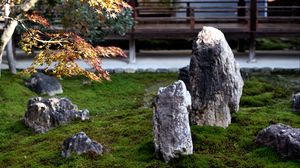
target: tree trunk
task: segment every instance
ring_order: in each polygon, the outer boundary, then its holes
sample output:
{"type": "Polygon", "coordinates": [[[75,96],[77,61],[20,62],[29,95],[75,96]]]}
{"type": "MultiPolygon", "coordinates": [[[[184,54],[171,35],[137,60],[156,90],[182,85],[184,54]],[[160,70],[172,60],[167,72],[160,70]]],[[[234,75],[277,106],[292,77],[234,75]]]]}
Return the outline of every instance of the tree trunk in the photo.
{"type": "Polygon", "coordinates": [[[13,51],[13,44],[12,39],[10,39],[6,47],[6,51],[8,63],[10,71],[12,74],[16,74],[17,73],[16,66],[16,62],[14,57],[15,55],[13,51]]]}
{"type": "MultiPolygon", "coordinates": [[[[3,33],[1,37],[0,46],[0,64],[1,66],[2,62],[3,53],[7,44],[11,38],[14,32],[17,25],[18,25],[18,21],[17,20],[21,18],[23,12],[26,12],[32,8],[38,1],[39,0],[27,0],[21,5],[19,10],[20,12],[21,13],[15,16],[17,16],[14,20],[10,20],[7,25],[5,29],[4,28],[3,33]]],[[[0,70],[0,76],[1,74],[1,68],[0,70]]],[[[17,9],[16,11],[18,11],[17,9]]]]}
{"type": "MultiPolygon", "coordinates": [[[[10,71],[12,74],[16,74],[17,73],[16,68],[16,63],[14,57],[13,49],[12,38],[8,41],[8,42],[6,46],[6,54],[7,58],[10,71]]],[[[6,19],[5,17],[5,28],[8,23],[9,19],[8,19],[10,12],[11,5],[10,0],[6,0],[5,3],[5,8],[4,6],[5,11],[4,11],[6,19]]]]}

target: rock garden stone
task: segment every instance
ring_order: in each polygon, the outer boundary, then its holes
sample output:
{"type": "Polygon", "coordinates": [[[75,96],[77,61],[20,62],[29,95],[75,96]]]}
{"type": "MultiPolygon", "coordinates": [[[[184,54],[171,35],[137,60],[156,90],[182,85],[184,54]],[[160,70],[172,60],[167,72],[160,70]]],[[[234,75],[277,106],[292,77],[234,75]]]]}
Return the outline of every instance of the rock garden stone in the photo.
{"type": "Polygon", "coordinates": [[[294,93],[292,100],[292,105],[293,111],[298,112],[300,112],[300,92],[295,94],[294,93]]]}
{"type": "Polygon", "coordinates": [[[182,80],[185,84],[187,88],[188,91],[190,91],[190,85],[189,70],[189,66],[185,66],[187,67],[180,68],[179,71],[179,80],[182,80]]]}
{"type": "Polygon", "coordinates": [[[103,152],[103,146],[99,143],[97,141],[90,139],[84,132],[80,132],[70,137],[63,141],[62,150],[61,154],[63,158],[67,158],[71,156],[73,154],[71,153],[76,153],[77,155],[86,154],[90,154],[101,155],[103,152]]]}
{"type": "Polygon", "coordinates": [[[55,77],[46,75],[43,73],[36,73],[31,76],[31,78],[25,81],[25,85],[34,92],[41,95],[46,94],[47,94],[50,96],[54,96],[54,95],[63,93],[63,90],[61,85],[57,79],[55,77]]]}
{"type": "Polygon", "coordinates": [[[78,107],[72,103],[69,99],[65,98],[49,98],[49,99],[38,97],[34,97],[36,98],[31,98],[28,102],[27,110],[24,117],[24,121],[25,125],[31,128],[37,133],[42,133],[46,132],[50,129],[58,126],[58,125],[70,123],[72,121],[76,119],[85,120],[89,119],[89,111],[85,109],[86,110],[78,110],[78,107]]]}
{"type": "Polygon", "coordinates": [[[174,158],[178,157],[181,155],[187,155],[193,153],[193,147],[190,128],[189,121],[189,114],[188,110],[191,104],[191,98],[189,93],[186,89],[184,82],[180,80],[169,86],[159,88],[158,94],[154,103],[153,121],[154,137],[155,150],[158,155],[162,156],[165,161],[167,162],[174,158]]]}
{"type": "Polygon", "coordinates": [[[198,37],[193,46],[193,55],[190,62],[190,68],[189,72],[190,80],[190,90],[192,97],[192,106],[191,119],[192,123],[199,125],[203,125],[220,126],[226,128],[231,122],[231,113],[239,111],[239,106],[240,98],[242,94],[243,82],[240,72],[239,64],[235,60],[232,51],[227,42],[222,32],[215,28],[211,27],[203,27],[202,31],[199,32],[198,37]]]}
{"type": "Polygon", "coordinates": [[[267,146],[278,152],[282,157],[295,160],[300,160],[300,129],[296,128],[292,128],[291,126],[282,124],[275,124],[277,125],[272,125],[264,129],[259,132],[256,138],[256,143],[267,146]]]}

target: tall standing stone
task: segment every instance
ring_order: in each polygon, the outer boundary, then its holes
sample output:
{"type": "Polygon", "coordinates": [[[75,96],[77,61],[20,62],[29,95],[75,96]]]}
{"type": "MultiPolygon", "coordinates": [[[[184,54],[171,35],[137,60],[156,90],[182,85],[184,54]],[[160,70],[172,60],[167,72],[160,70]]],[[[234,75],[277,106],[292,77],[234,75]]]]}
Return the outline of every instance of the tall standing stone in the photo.
{"type": "Polygon", "coordinates": [[[179,69],[179,80],[182,80],[185,84],[188,91],[190,91],[190,85],[189,70],[189,66],[189,65],[182,68],[179,69]]]}
{"type": "Polygon", "coordinates": [[[221,31],[212,27],[203,27],[202,31],[198,33],[198,38],[193,45],[193,55],[191,59],[189,75],[190,75],[190,90],[192,98],[192,105],[191,120],[194,124],[203,125],[220,126],[226,128],[231,122],[231,112],[238,112],[240,99],[242,94],[243,82],[240,72],[239,64],[235,60],[231,49],[221,31]]]}
{"type": "Polygon", "coordinates": [[[189,121],[189,114],[188,110],[191,104],[191,98],[189,93],[183,81],[180,80],[167,87],[163,87],[159,88],[158,94],[155,103],[155,108],[153,114],[154,139],[155,149],[156,153],[161,154],[166,163],[172,159],[181,155],[187,155],[193,153],[193,147],[190,128],[189,121]]]}

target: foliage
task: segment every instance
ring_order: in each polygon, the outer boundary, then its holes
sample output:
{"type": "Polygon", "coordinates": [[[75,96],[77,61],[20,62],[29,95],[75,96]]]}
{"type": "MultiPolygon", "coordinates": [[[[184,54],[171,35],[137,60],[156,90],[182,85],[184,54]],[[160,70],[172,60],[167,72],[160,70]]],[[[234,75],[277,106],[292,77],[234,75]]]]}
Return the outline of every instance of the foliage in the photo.
{"type": "Polygon", "coordinates": [[[256,48],[259,50],[288,50],[286,49],[293,50],[298,50],[300,49],[300,45],[299,38],[295,37],[285,38],[279,38],[269,37],[267,38],[260,38],[256,39],[256,48]]]}
{"type": "MultiPolygon", "coordinates": [[[[30,53],[33,49],[37,49],[41,50],[34,60],[31,66],[23,72],[26,73],[35,73],[36,69],[44,67],[46,72],[50,67],[54,69],[50,72],[58,77],[69,76],[82,75],[92,80],[98,81],[102,81],[102,79],[109,80],[109,75],[101,66],[101,58],[104,57],[127,56],[119,47],[110,47],[94,46],[81,37],[93,37],[98,36],[99,24],[102,29],[110,29],[114,31],[118,30],[122,35],[133,25],[122,26],[125,24],[124,19],[131,20],[131,7],[122,0],[65,0],[64,6],[69,9],[65,16],[74,16],[75,20],[65,19],[75,24],[74,29],[73,30],[65,31],[58,30],[46,19],[37,12],[33,11],[24,14],[26,19],[19,21],[23,31],[19,44],[25,52],[30,53]],[[88,71],[82,68],[77,64],[76,60],[83,60],[91,66],[96,72],[88,71]],[[80,7],[78,11],[77,8],[71,8],[70,6],[75,5],[75,7],[80,7]]],[[[51,0],[46,1],[55,6],[59,1],[51,0]]]]}
{"type": "Polygon", "coordinates": [[[272,94],[273,103],[259,107],[253,106],[249,107],[241,106],[241,110],[233,116],[231,125],[226,129],[207,126],[192,126],[192,135],[194,147],[194,155],[181,157],[167,164],[155,157],[154,150],[151,118],[152,120],[152,108],[144,107],[145,101],[144,97],[148,89],[156,93],[159,86],[163,86],[177,80],[177,74],[162,73],[112,74],[112,82],[105,81],[100,86],[96,82],[86,83],[84,78],[79,77],[61,80],[64,90],[63,96],[71,99],[80,109],[85,108],[89,109],[91,113],[91,121],[76,121],[71,124],[58,127],[44,134],[35,134],[29,129],[24,126],[21,120],[25,112],[28,98],[37,96],[24,86],[22,79],[4,72],[4,78],[0,78],[0,167],[142,167],[238,167],[244,168],[251,167],[279,167],[296,168],[300,166],[299,162],[285,160],[272,150],[266,147],[256,145],[254,140],[259,130],[271,124],[280,122],[295,127],[300,127],[299,115],[291,111],[290,102],[291,93],[295,89],[299,89],[300,80],[298,75],[284,75],[254,76],[245,83],[245,96],[255,97],[260,94],[268,93],[272,94]],[[102,156],[85,155],[75,156],[63,160],[60,155],[61,145],[64,139],[80,131],[85,131],[87,135],[103,144],[106,149],[102,156]],[[274,96],[277,88],[285,89],[284,96],[280,97],[274,96]],[[291,91],[287,81],[295,83],[291,91]],[[276,85],[269,85],[270,81],[277,81],[276,85]],[[258,90],[253,86],[264,87],[258,90]]]}
{"type": "MultiPolygon", "coordinates": [[[[126,56],[121,49],[114,47],[99,47],[101,46],[94,47],[90,44],[80,37],[73,33],[54,34],[46,33],[45,34],[37,30],[32,29],[28,29],[27,32],[22,35],[22,40],[20,43],[24,51],[30,53],[33,47],[40,48],[44,49],[35,58],[31,66],[24,71],[26,73],[35,73],[37,68],[41,66],[45,66],[47,67],[54,66],[51,72],[58,77],[65,75],[70,76],[82,75],[96,81],[101,81],[102,78],[109,80],[108,74],[101,66],[101,61],[100,56],[103,57],[114,56],[119,55],[126,56]],[[94,72],[87,71],[79,66],[75,60],[83,59],[96,70],[98,74],[92,73],[94,72]],[[49,39],[48,41],[42,40],[42,36],[45,39],[49,39]]],[[[48,68],[44,69],[47,73],[48,68]]]]}
{"type": "Polygon", "coordinates": [[[64,2],[63,7],[70,10],[62,10],[62,23],[64,27],[69,31],[75,32],[87,40],[92,43],[97,43],[102,42],[104,37],[108,34],[112,33],[116,33],[120,35],[124,35],[133,25],[132,10],[129,8],[124,8],[118,13],[116,15],[110,16],[107,10],[103,10],[101,15],[99,18],[97,11],[93,8],[90,7],[88,3],[82,3],[77,0],[69,0],[64,2]]]}

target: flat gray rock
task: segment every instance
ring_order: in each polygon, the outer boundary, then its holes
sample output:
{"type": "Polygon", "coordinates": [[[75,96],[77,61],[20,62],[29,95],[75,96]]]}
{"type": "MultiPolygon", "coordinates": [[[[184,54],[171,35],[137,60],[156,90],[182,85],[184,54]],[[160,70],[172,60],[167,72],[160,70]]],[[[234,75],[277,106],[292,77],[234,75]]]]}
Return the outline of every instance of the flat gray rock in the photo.
{"type": "Polygon", "coordinates": [[[63,142],[61,155],[63,158],[67,158],[71,156],[73,154],[71,153],[76,153],[77,155],[86,154],[90,154],[101,155],[103,152],[103,146],[99,143],[97,141],[90,139],[84,132],[80,132],[68,138],[63,142]]]}
{"type": "Polygon", "coordinates": [[[158,94],[154,103],[153,120],[154,142],[155,146],[155,150],[158,155],[162,155],[163,159],[167,162],[174,158],[178,157],[181,155],[188,155],[193,153],[193,147],[189,122],[189,114],[188,110],[191,104],[191,98],[189,93],[186,89],[186,87],[183,81],[179,80],[173,84],[166,87],[159,88],[158,94]]]}
{"type": "Polygon", "coordinates": [[[33,97],[35,98],[31,98],[28,102],[27,110],[24,117],[24,121],[25,125],[31,128],[37,133],[44,133],[48,131],[50,129],[58,126],[62,124],[66,124],[76,119],[85,120],[89,119],[89,111],[85,109],[86,110],[78,110],[78,107],[72,103],[69,99],[65,98],[50,98],[48,99],[40,97],[33,97]]]}
{"type": "Polygon", "coordinates": [[[272,125],[264,129],[259,132],[256,138],[256,143],[267,146],[278,152],[282,157],[295,160],[300,160],[300,129],[298,128],[292,128],[291,126],[278,123],[280,124],[272,125]]]}
{"type": "Polygon", "coordinates": [[[57,79],[55,77],[46,75],[43,73],[36,73],[31,76],[30,79],[26,80],[25,82],[25,86],[26,86],[31,90],[36,93],[42,95],[46,94],[50,96],[53,96],[57,94],[62,94],[63,92],[62,86],[61,85],[57,79]]]}
{"type": "Polygon", "coordinates": [[[203,27],[202,31],[199,32],[198,37],[193,46],[193,54],[190,63],[189,73],[190,81],[190,91],[192,98],[192,106],[191,119],[192,123],[199,125],[203,125],[218,126],[226,128],[231,122],[231,113],[239,111],[239,104],[243,86],[244,83],[240,73],[240,69],[238,64],[235,60],[233,53],[222,32],[216,28],[210,27],[203,27]]]}

